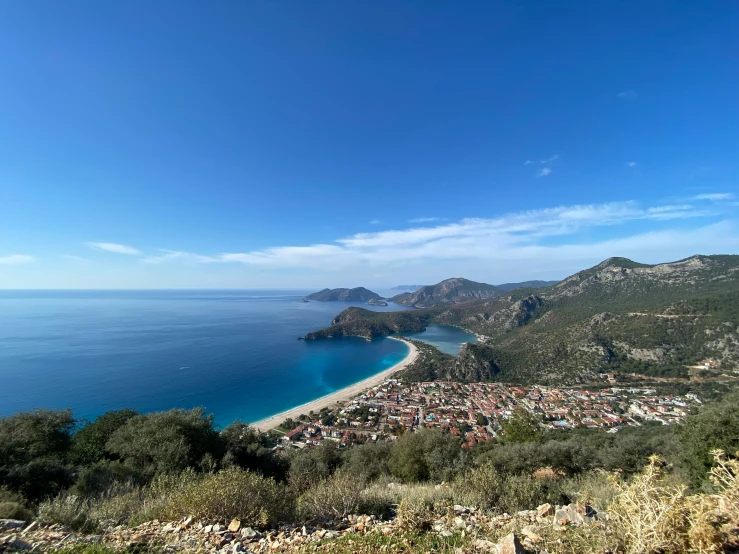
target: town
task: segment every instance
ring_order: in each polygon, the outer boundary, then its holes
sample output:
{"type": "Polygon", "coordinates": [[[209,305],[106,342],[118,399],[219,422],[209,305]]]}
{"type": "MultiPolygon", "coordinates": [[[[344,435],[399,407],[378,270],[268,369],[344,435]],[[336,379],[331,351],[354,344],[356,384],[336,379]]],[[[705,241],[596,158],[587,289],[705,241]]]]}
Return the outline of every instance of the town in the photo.
{"type": "Polygon", "coordinates": [[[280,426],[284,433],[279,441],[282,448],[303,448],[317,446],[323,441],[335,441],[339,447],[383,439],[394,440],[403,433],[425,427],[443,429],[459,437],[466,449],[493,439],[501,432],[501,424],[521,408],[532,415],[542,428],[559,429],[588,428],[608,428],[609,432],[616,432],[623,425],[640,425],[647,420],[667,425],[678,422],[687,415],[692,405],[701,403],[695,395],[675,396],[660,396],[654,389],[613,387],[594,390],[555,388],[540,386],[524,387],[490,383],[426,382],[406,384],[394,379],[389,379],[344,405],[301,416],[297,421],[287,420],[280,426]]]}

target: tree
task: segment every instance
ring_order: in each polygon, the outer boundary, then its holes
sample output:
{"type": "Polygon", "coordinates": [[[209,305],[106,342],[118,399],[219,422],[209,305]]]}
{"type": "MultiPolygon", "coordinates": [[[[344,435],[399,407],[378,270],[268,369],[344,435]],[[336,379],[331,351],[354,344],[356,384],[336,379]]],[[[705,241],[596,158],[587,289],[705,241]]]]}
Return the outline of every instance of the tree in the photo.
{"type": "Polygon", "coordinates": [[[409,432],[400,437],[392,451],[388,465],[392,474],[407,482],[414,482],[430,480],[440,481],[448,479],[456,468],[457,462],[460,456],[461,448],[460,441],[448,433],[444,433],[437,430],[423,429],[417,432],[409,432]]]}
{"type": "Polygon", "coordinates": [[[509,419],[501,424],[503,432],[502,440],[504,443],[519,442],[530,442],[540,440],[543,434],[539,426],[539,422],[535,417],[522,407],[518,407],[509,419]]]}
{"type": "Polygon", "coordinates": [[[695,413],[689,415],[679,429],[678,433],[683,449],[684,462],[694,486],[698,486],[707,479],[707,474],[713,464],[713,458],[710,453],[713,449],[721,449],[729,455],[735,455],[739,449],[739,392],[725,396],[721,401],[703,406],[695,413]]]}
{"type": "Polygon", "coordinates": [[[109,453],[119,457],[125,464],[138,470],[148,476],[163,472],[177,472],[189,467],[197,468],[210,459],[220,460],[225,452],[218,433],[213,428],[213,415],[206,415],[202,407],[191,410],[173,410],[132,417],[116,430],[106,444],[106,449],[109,453]]]}
{"type": "Polygon", "coordinates": [[[110,458],[110,454],[105,449],[106,444],[113,434],[117,430],[138,413],[132,410],[126,409],[118,411],[110,411],[98,417],[92,422],[88,422],[74,434],[72,442],[72,457],[78,464],[89,465],[106,458],[110,458]]]}
{"type": "Polygon", "coordinates": [[[72,473],[67,463],[74,420],[71,410],[37,410],[30,412],[22,412],[9,417],[0,419],[0,485],[6,485],[12,490],[20,492],[31,501],[37,501],[70,485],[72,481],[72,473]]]}

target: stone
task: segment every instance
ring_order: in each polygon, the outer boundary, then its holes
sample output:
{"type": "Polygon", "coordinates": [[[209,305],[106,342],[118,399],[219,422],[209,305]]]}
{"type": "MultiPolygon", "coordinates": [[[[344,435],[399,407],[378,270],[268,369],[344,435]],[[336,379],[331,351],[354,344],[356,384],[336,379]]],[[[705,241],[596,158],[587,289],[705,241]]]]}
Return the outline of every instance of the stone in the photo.
{"type": "Polygon", "coordinates": [[[444,529],[439,533],[441,537],[443,537],[447,538],[452,536],[452,532],[447,529],[444,529]]]}
{"type": "Polygon", "coordinates": [[[7,519],[0,519],[0,530],[4,530],[17,529],[22,527],[25,525],[25,521],[21,520],[7,519]]]}
{"type": "Polygon", "coordinates": [[[505,537],[499,542],[497,546],[497,550],[498,554],[527,554],[523,546],[518,538],[515,534],[511,533],[505,537]]]}
{"type": "Polygon", "coordinates": [[[238,532],[241,527],[241,521],[237,519],[233,519],[230,523],[228,527],[228,531],[233,532],[238,532]]]}
{"type": "Polygon", "coordinates": [[[213,530],[213,525],[207,525],[203,528],[203,532],[206,533],[211,533],[213,530]]]}
{"type": "Polygon", "coordinates": [[[496,549],[496,544],[491,541],[483,539],[476,539],[474,543],[475,548],[484,551],[492,551],[496,549]]]}
{"type": "Polygon", "coordinates": [[[454,522],[455,527],[462,529],[466,528],[467,524],[465,520],[463,518],[459,517],[455,517],[454,522]]]}
{"type": "Polygon", "coordinates": [[[250,527],[245,527],[240,530],[240,532],[241,536],[247,539],[257,539],[261,537],[261,534],[250,527]]]}
{"type": "Polygon", "coordinates": [[[541,518],[550,516],[554,514],[554,510],[550,503],[546,503],[539,506],[536,510],[537,516],[541,518]]]}
{"type": "Polygon", "coordinates": [[[190,516],[187,516],[182,522],[182,528],[187,528],[192,524],[193,520],[194,519],[190,516]]]}
{"type": "Polygon", "coordinates": [[[539,542],[541,539],[540,535],[536,532],[536,528],[532,525],[526,525],[521,530],[521,534],[532,542],[535,543],[539,542]]]}

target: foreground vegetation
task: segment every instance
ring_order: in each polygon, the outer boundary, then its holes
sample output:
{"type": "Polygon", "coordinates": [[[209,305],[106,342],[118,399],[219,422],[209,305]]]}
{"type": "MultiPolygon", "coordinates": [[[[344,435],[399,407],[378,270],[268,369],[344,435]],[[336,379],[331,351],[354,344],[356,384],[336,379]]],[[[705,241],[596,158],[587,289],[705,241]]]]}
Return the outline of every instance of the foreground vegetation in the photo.
{"type": "MultiPolygon", "coordinates": [[[[649,502],[663,502],[663,495],[672,495],[669,503],[688,502],[689,493],[714,493],[733,485],[737,467],[733,457],[722,453],[720,471],[711,452],[717,448],[729,454],[739,451],[739,395],[733,394],[690,415],[682,426],[670,428],[655,424],[623,429],[614,435],[600,431],[542,432],[533,421],[518,416],[505,424],[501,440],[464,451],[453,435],[431,430],[403,434],[397,441],[372,443],[339,451],[331,443],[312,450],[279,452],[273,450],[273,438],[238,422],[218,432],[202,410],[180,410],[144,415],[129,411],[109,412],[93,422],[76,422],[69,411],[35,411],[0,419],[0,518],[36,519],[48,523],[61,523],[79,531],[94,532],[111,522],[132,525],[155,519],[166,521],[187,517],[224,522],[237,518],[244,524],[263,529],[280,523],[338,520],[350,514],[371,514],[379,518],[400,517],[403,510],[414,515],[408,519],[426,521],[424,513],[439,513],[456,504],[477,506],[489,513],[513,513],[545,503],[564,504],[579,500],[616,515],[627,491],[659,482],[656,501],[648,494],[629,510],[649,509],[649,502]],[[641,471],[645,465],[652,468],[647,478],[641,471]],[[608,476],[618,472],[618,481],[608,476]]],[[[701,522],[693,522],[687,504],[679,514],[690,530],[701,522]]],[[[636,525],[616,517],[622,526],[636,525]]]]}

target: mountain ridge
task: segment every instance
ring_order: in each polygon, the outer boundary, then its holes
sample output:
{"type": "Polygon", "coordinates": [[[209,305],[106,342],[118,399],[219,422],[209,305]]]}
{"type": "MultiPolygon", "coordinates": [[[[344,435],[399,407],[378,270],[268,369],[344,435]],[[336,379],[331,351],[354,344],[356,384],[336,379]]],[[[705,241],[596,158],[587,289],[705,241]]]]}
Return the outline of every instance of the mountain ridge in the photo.
{"type": "Polygon", "coordinates": [[[475,299],[491,298],[501,293],[495,286],[462,278],[450,278],[433,285],[424,286],[413,292],[407,292],[395,296],[389,299],[397,304],[411,307],[424,308],[445,304],[453,304],[475,299]]]}
{"type": "MultiPolygon", "coordinates": [[[[329,328],[305,335],[307,339],[346,335],[361,336],[368,339],[400,332],[417,331],[431,323],[456,325],[481,337],[483,343],[465,354],[466,375],[480,375],[489,380],[560,384],[592,381],[604,372],[635,373],[657,377],[687,377],[690,368],[709,359],[722,372],[739,368],[739,255],[698,256],[660,264],[640,264],[624,258],[610,258],[590,268],[576,273],[548,288],[515,290],[492,297],[407,311],[378,313],[351,307],[337,315],[329,328]]],[[[442,368],[434,374],[449,375],[449,368],[442,368]]]]}

